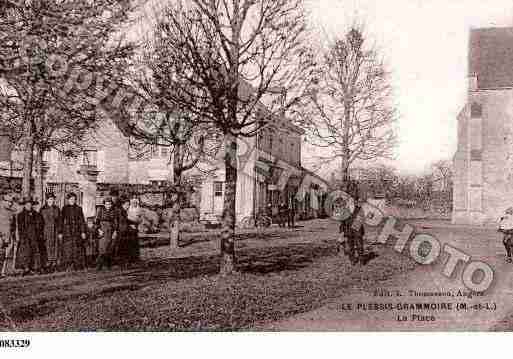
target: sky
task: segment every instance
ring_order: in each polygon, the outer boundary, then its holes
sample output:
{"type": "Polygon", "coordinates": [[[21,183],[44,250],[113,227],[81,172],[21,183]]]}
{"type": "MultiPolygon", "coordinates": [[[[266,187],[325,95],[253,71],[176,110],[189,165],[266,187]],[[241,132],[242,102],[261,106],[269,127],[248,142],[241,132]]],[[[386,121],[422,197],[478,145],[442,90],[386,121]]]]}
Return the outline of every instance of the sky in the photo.
{"type": "MultiPolygon", "coordinates": [[[[355,18],[365,23],[369,33],[384,56],[392,74],[392,80],[397,106],[400,116],[397,126],[399,141],[395,160],[390,163],[404,173],[422,173],[434,161],[441,159],[451,159],[457,147],[456,117],[466,101],[467,81],[467,57],[469,32],[470,28],[513,26],[513,0],[480,1],[474,0],[311,0],[312,21],[332,33],[343,33],[355,18]]],[[[303,156],[306,167],[312,160],[308,156],[309,149],[305,147],[303,156]]]]}
{"type": "MultiPolygon", "coordinates": [[[[399,141],[394,161],[385,161],[405,174],[418,174],[427,171],[431,163],[440,159],[451,160],[457,145],[457,115],[465,104],[467,87],[467,58],[469,30],[473,28],[513,26],[513,0],[479,0],[306,0],[313,24],[331,34],[344,34],[354,21],[365,23],[366,29],[385,59],[392,76],[392,82],[399,115],[397,126],[399,141]]],[[[314,169],[317,162],[315,156],[320,150],[304,143],[302,151],[303,166],[314,169]]],[[[318,174],[326,176],[340,164],[322,167],[318,174]]],[[[152,0],[159,5],[164,0],[152,0]]]]}

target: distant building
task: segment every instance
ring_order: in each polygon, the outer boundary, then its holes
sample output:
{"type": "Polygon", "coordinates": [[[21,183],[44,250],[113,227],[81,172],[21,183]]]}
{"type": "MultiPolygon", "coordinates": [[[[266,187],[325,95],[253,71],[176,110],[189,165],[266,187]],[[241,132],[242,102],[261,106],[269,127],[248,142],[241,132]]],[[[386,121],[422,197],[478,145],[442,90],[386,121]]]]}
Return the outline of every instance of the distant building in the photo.
{"type": "Polygon", "coordinates": [[[513,28],[471,29],[468,58],[468,86],[467,101],[458,116],[458,146],[454,157],[453,206],[452,223],[486,224],[495,221],[502,211],[513,205],[513,28]]]}

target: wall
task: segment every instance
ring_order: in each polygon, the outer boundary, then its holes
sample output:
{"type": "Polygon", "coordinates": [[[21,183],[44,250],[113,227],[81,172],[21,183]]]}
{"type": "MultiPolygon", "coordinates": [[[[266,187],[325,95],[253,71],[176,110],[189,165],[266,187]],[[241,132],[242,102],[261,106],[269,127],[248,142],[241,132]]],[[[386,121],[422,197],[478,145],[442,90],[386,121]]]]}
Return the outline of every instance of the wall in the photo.
{"type": "Polygon", "coordinates": [[[94,142],[98,148],[98,168],[100,171],[98,182],[109,183],[129,183],[129,168],[128,161],[129,143],[127,139],[113,122],[109,120],[104,120],[101,125],[101,129],[94,134],[94,142]]]}
{"type": "Polygon", "coordinates": [[[502,91],[481,91],[471,96],[477,101],[483,104],[483,208],[486,222],[495,222],[500,215],[506,208],[513,205],[513,170],[512,166],[513,134],[512,128],[513,122],[513,90],[504,90],[502,91]]]}
{"type": "Polygon", "coordinates": [[[288,163],[299,167],[301,163],[301,135],[289,129],[279,129],[271,127],[267,127],[260,132],[258,136],[258,149],[259,149],[288,163]]]}
{"type": "Polygon", "coordinates": [[[505,209],[513,205],[513,89],[502,89],[498,90],[490,90],[470,91],[468,104],[458,119],[458,149],[454,157],[455,175],[454,182],[453,223],[489,224],[496,223],[497,219],[505,209]],[[472,104],[481,105],[481,117],[480,121],[471,115],[472,104]]]}
{"type": "MultiPolygon", "coordinates": [[[[128,183],[128,139],[123,135],[115,124],[107,119],[101,121],[96,131],[92,132],[84,141],[86,147],[97,150],[97,167],[99,171],[98,182],[109,183],[128,183]]],[[[74,158],[64,158],[58,151],[53,150],[47,156],[47,160],[50,166],[47,178],[47,182],[78,182],[84,179],[77,173],[83,161],[81,156],[74,158]]]]}

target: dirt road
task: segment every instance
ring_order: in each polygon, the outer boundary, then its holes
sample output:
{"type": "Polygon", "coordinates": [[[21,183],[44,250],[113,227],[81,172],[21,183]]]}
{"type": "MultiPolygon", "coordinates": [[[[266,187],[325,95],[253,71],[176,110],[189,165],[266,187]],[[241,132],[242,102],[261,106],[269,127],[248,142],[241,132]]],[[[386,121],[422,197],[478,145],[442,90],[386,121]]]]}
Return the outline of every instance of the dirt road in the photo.
{"type": "Polygon", "coordinates": [[[349,295],[335,299],[329,304],[317,310],[257,328],[264,330],[279,330],[360,331],[364,330],[383,331],[412,331],[416,330],[431,331],[481,331],[490,329],[513,309],[513,264],[506,263],[500,235],[493,229],[433,224],[426,222],[416,222],[416,228],[421,232],[432,234],[443,243],[449,244],[471,256],[471,260],[482,260],[494,269],[494,282],[488,291],[481,296],[474,296],[470,298],[464,295],[469,291],[463,284],[461,277],[463,265],[458,265],[451,278],[445,277],[441,272],[449,256],[443,256],[433,265],[419,267],[415,270],[392,278],[375,286],[363,288],[354,287],[349,295]],[[428,303],[437,309],[421,310],[404,309],[404,305],[417,303],[428,303]],[[421,296],[419,292],[440,293],[446,296],[421,296]],[[381,304],[382,309],[374,310],[368,308],[371,303],[381,304]],[[464,304],[467,309],[457,310],[464,304]]]}

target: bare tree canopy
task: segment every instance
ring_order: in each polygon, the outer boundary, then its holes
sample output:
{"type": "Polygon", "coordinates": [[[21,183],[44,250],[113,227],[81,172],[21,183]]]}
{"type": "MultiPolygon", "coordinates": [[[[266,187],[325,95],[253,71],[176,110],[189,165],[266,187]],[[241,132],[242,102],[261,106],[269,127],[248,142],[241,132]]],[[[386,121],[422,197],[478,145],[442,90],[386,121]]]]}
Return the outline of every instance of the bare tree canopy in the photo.
{"type": "Polygon", "coordinates": [[[306,129],[309,142],[316,146],[329,149],[329,155],[322,156],[323,163],[341,159],[343,176],[347,181],[349,166],[359,159],[363,161],[381,158],[390,158],[396,142],[396,136],[393,125],[397,118],[392,97],[392,90],[388,73],[376,50],[370,45],[365,32],[360,28],[353,27],[345,36],[336,38],[328,47],[324,54],[320,68],[317,88],[303,109],[297,113],[298,119],[306,129]]]}
{"type": "MultiPolygon", "coordinates": [[[[237,180],[237,137],[254,137],[261,127],[281,118],[287,109],[295,105],[307,90],[314,71],[314,57],[305,45],[308,41],[307,23],[302,0],[179,0],[165,9],[157,24],[156,41],[168,50],[166,74],[172,74],[165,97],[176,109],[189,114],[196,122],[211,124],[225,136],[224,155],[226,187],[224,201],[224,220],[227,235],[221,246],[233,255],[233,241],[235,226],[235,192],[237,180]]],[[[160,74],[154,74],[158,80],[160,74]]]]}
{"type": "Polygon", "coordinates": [[[43,151],[54,149],[67,153],[81,148],[84,136],[94,127],[98,114],[98,109],[104,99],[108,98],[110,91],[122,82],[128,59],[134,50],[133,44],[127,43],[118,35],[123,25],[127,22],[134,8],[130,1],[94,0],[26,0],[5,2],[0,9],[2,15],[0,22],[0,92],[1,120],[4,128],[8,128],[14,142],[25,150],[23,194],[28,195],[30,178],[32,173],[33,149],[37,150],[39,158],[43,151]]]}
{"type": "Polygon", "coordinates": [[[307,87],[312,56],[303,44],[306,39],[306,21],[300,0],[257,1],[249,0],[232,0],[214,1],[193,0],[189,1],[177,1],[164,10],[165,14],[160,18],[155,37],[161,48],[166,48],[167,68],[161,68],[167,73],[173,74],[166,96],[176,107],[196,116],[198,121],[214,123],[226,134],[237,136],[254,136],[261,124],[255,116],[258,111],[276,114],[283,109],[283,94],[290,96],[284,106],[291,106],[307,87]]]}

